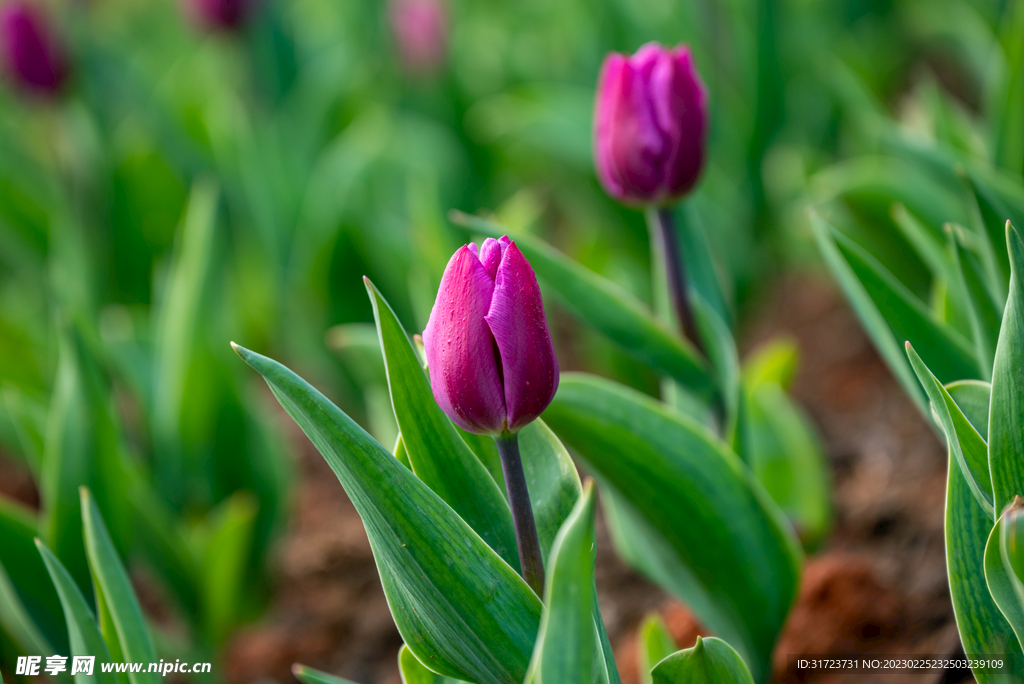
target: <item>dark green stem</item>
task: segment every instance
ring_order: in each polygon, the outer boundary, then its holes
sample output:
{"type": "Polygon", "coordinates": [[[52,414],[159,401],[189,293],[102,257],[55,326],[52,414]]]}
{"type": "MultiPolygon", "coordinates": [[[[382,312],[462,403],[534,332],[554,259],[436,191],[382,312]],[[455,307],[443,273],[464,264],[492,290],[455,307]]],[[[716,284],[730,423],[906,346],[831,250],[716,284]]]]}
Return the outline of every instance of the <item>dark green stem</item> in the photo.
{"type": "Polygon", "coordinates": [[[517,434],[506,434],[494,438],[498,448],[514,525],[523,580],[543,599],[545,578],[542,555],[518,444],[517,434]]]}
{"type": "Polygon", "coordinates": [[[677,318],[685,337],[706,357],[705,350],[696,326],[688,295],[688,287],[685,266],[681,257],[674,220],[670,209],[662,207],[653,210],[657,230],[652,230],[652,239],[656,239],[663,257],[671,302],[677,318]]]}

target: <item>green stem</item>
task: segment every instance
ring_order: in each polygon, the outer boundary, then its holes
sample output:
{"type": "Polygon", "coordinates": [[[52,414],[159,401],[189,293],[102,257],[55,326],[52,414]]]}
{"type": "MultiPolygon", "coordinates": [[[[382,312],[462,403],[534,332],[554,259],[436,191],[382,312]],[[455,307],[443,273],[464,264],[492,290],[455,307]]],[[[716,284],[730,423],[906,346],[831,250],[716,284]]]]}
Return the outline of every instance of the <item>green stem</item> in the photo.
{"type": "Polygon", "coordinates": [[[696,326],[688,294],[688,286],[685,267],[680,253],[675,223],[670,208],[653,208],[648,209],[648,221],[651,234],[652,250],[656,255],[660,255],[660,263],[663,267],[673,310],[684,335],[702,355],[707,356],[699,333],[696,326]]]}
{"type": "Polygon", "coordinates": [[[506,434],[494,438],[498,448],[514,525],[521,568],[523,578],[539,597],[544,598],[544,571],[542,555],[518,444],[517,434],[506,434]]]}

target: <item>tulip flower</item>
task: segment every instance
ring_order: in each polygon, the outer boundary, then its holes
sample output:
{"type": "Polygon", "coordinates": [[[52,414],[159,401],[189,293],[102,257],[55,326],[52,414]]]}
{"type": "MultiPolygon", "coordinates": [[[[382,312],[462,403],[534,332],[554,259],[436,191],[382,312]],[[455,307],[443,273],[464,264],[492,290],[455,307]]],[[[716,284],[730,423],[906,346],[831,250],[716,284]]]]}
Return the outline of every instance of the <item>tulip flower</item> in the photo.
{"type": "Polygon", "coordinates": [[[595,155],[599,179],[607,192],[616,199],[631,204],[664,204],[684,196],[694,187],[703,168],[708,124],[707,92],[695,67],[688,47],[682,46],[670,50],[650,42],[629,58],[614,52],[605,59],[599,80],[595,117],[595,155]]]}
{"type": "Polygon", "coordinates": [[[459,249],[447,264],[423,337],[433,394],[440,407],[458,425],[469,432],[492,435],[498,445],[517,537],[523,577],[542,597],[544,576],[539,543],[515,433],[539,416],[552,400],[558,385],[558,369],[536,276],[517,246],[506,236],[499,240],[487,239],[479,249],[474,243],[459,249]]]}
{"type": "Polygon", "coordinates": [[[460,248],[448,263],[423,338],[434,395],[439,404],[457,425],[470,432],[495,436],[516,432],[539,416],[552,400],[558,385],[558,368],[535,274],[517,246],[505,236],[499,240],[487,239],[479,249],[473,244],[460,248]]]}
{"type": "Polygon", "coordinates": [[[15,0],[4,5],[0,10],[0,56],[9,79],[23,90],[42,95],[52,95],[58,91],[66,76],[66,65],[56,39],[42,14],[31,3],[15,0]]]}
{"type": "Polygon", "coordinates": [[[600,74],[594,116],[594,151],[598,178],[608,194],[625,204],[646,206],[654,250],[664,262],[668,288],[676,315],[685,335],[700,351],[703,347],[688,299],[686,278],[671,213],[665,206],[690,192],[697,182],[704,166],[708,121],[708,97],[687,45],[668,50],[657,43],[648,43],[632,56],[613,53],[606,58],[600,74]]]}
{"type": "Polygon", "coordinates": [[[445,9],[441,0],[393,0],[389,7],[389,16],[392,32],[401,60],[407,71],[414,73],[430,73],[439,68],[444,60],[447,46],[447,22],[445,9]]]}
{"type": "Polygon", "coordinates": [[[215,31],[228,31],[240,28],[249,17],[255,5],[255,0],[186,0],[186,11],[197,24],[208,30],[215,31]]]}

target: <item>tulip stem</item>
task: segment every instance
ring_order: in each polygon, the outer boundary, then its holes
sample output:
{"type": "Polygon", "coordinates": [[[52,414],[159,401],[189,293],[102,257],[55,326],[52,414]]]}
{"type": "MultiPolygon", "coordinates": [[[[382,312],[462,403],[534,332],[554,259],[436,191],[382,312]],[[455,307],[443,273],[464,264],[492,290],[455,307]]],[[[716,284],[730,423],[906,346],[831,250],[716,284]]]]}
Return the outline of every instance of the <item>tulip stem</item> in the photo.
{"type": "Polygon", "coordinates": [[[513,520],[523,578],[539,597],[543,598],[545,576],[540,545],[519,448],[517,434],[504,434],[494,438],[498,448],[513,520]]]}
{"type": "Polygon", "coordinates": [[[651,228],[651,239],[655,241],[655,249],[662,254],[665,267],[669,294],[673,308],[684,335],[702,355],[707,356],[696,326],[688,294],[688,285],[685,266],[681,257],[674,218],[669,207],[651,208],[648,215],[651,228]]]}

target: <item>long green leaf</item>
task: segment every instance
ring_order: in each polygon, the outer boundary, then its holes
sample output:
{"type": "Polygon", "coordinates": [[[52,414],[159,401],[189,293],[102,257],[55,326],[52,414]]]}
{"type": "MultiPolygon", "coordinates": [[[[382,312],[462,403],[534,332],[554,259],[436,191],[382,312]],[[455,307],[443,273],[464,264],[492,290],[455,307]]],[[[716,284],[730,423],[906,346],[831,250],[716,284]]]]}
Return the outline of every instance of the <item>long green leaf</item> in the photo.
{"type": "Polygon", "coordinates": [[[522,579],[439,497],[354,422],[314,388],[279,363],[236,345],[235,349],[250,366],[261,373],[278,400],[316,446],[339,479],[364,522],[388,601],[400,633],[421,662],[429,662],[433,671],[467,680],[521,684],[526,673],[541,614],[541,602],[522,579]]]}
{"type": "Polygon", "coordinates": [[[180,437],[185,386],[198,318],[203,302],[202,296],[211,264],[219,191],[216,181],[204,178],[193,185],[161,306],[157,316],[153,401],[153,426],[155,450],[155,473],[172,498],[180,498],[183,492],[184,466],[182,460],[180,437]]]}
{"type": "Polygon", "coordinates": [[[754,680],[739,654],[726,642],[714,637],[703,638],[698,637],[694,647],[680,651],[660,662],[652,671],[653,684],[753,684],[754,680]]]}
{"type": "Polygon", "coordinates": [[[545,609],[526,682],[533,684],[569,682],[594,683],[608,681],[598,661],[600,652],[594,621],[596,616],[593,611],[595,591],[594,578],[595,544],[594,519],[596,506],[592,482],[588,482],[579,501],[557,537],[547,567],[545,593],[545,609]]]}
{"type": "Polygon", "coordinates": [[[991,292],[985,283],[985,274],[977,255],[965,246],[960,236],[952,235],[951,240],[957,279],[965,295],[969,319],[982,379],[990,380],[994,355],[1001,322],[1001,310],[997,308],[991,292]]]}
{"type": "MultiPolygon", "coordinates": [[[[103,672],[100,664],[112,662],[109,651],[93,615],[80,590],[68,572],[56,557],[41,541],[36,540],[38,551],[60,598],[68,628],[71,656],[78,655],[95,656],[93,675],[89,676],[79,673],[75,675],[75,680],[80,684],[88,682],[102,682],[110,684],[117,684],[117,674],[103,672]]],[[[72,670],[70,661],[68,671],[72,670]]]]}
{"type": "Polygon", "coordinates": [[[987,282],[1001,300],[1008,294],[1006,288],[1010,275],[1009,261],[1005,240],[1005,222],[1009,220],[1016,221],[1024,218],[1024,202],[1014,202],[1013,199],[1024,200],[1020,190],[1019,176],[1010,180],[1005,176],[989,170],[970,169],[967,175],[973,194],[977,209],[975,224],[985,240],[984,248],[988,258],[983,261],[987,282]]]}
{"type": "Polygon", "coordinates": [[[991,384],[983,381],[967,380],[947,384],[945,388],[972,426],[979,434],[983,440],[987,440],[988,432],[989,410],[991,391],[991,384]]]}
{"type": "Polygon", "coordinates": [[[1002,77],[997,84],[990,98],[991,146],[999,166],[1019,175],[1024,168],[1024,44],[1024,4],[1012,1],[1007,3],[1003,22],[999,34],[1000,55],[1005,59],[999,72],[1002,77]]]}
{"type": "MultiPolygon", "coordinates": [[[[58,369],[47,424],[41,482],[44,516],[41,536],[76,580],[80,587],[88,587],[90,578],[83,545],[81,511],[77,503],[79,486],[93,487],[102,508],[112,520],[114,538],[121,549],[125,547],[131,534],[131,517],[127,513],[125,465],[121,450],[121,439],[105,378],[81,329],[67,324],[60,332],[58,369]]],[[[87,600],[91,591],[85,589],[87,600]]]]}
{"type": "Polygon", "coordinates": [[[48,578],[45,567],[35,549],[34,539],[39,533],[39,521],[30,511],[0,496],[0,624],[25,652],[50,655],[65,652],[68,646],[67,631],[59,598],[48,578]]]}
{"type": "Polygon", "coordinates": [[[1023,643],[1024,631],[1024,585],[1013,570],[1007,549],[1008,535],[1011,525],[1007,525],[1007,515],[1003,515],[994,525],[985,548],[984,557],[984,566],[985,578],[992,598],[1013,630],[1019,643],[1023,643]]]}
{"type": "Polygon", "coordinates": [[[355,684],[349,680],[329,674],[304,665],[297,664],[292,666],[292,671],[295,677],[303,684],[355,684]]]}
{"type": "MultiPolygon", "coordinates": [[[[90,567],[109,609],[122,654],[127,661],[148,663],[157,661],[152,639],[133,589],[95,502],[88,489],[82,487],[81,494],[82,519],[86,548],[90,567]]],[[[160,681],[160,675],[147,672],[129,672],[129,680],[134,684],[160,681]]]]}
{"type": "Polygon", "coordinates": [[[869,254],[847,237],[837,232],[832,232],[835,243],[886,321],[894,337],[899,341],[910,340],[932,359],[938,375],[948,382],[961,379],[979,379],[979,372],[974,354],[968,342],[951,327],[935,320],[924,305],[918,300],[890,273],[869,254]]]}
{"type": "Polygon", "coordinates": [[[989,470],[987,445],[942,384],[935,377],[923,362],[910,343],[906,342],[906,350],[912,366],[927,394],[934,413],[947,438],[950,454],[960,468],[978,503],[988,514],[994,516],[991,476],[989,470]]]}
{"type": "Polygon", "coordinates": [[[641,684],[653,684],[651,671],[655,665],[677,651],[678,647],[659,613],[652,613],[642,623],[638,632],[638,655],[639,679],[641,684]]]}
{"type": "Polygon", "coordinates": [[[202,605],[203,630],[210,643],[216,644],[221,642],[238,617],[245,590],[245,577],[253,539],[253,531],[258,505],[254,496],[247,492],[238,492],[227,499],[209,514],[202,544],[198,571],[202,605]]]}
{"type": "Polygon", "coordinates": [[[674,213],[678,220],[678,232],[681,254],[691,286],[709,305],[726,324],[730,329],[734,322],[716,267],[716,260],[711,248],[705,227],[693,201],[686,201],[677,207],[674,213]]]}
{"type": "Polygon", "coordinates": [[[814,550],[827,533],[832,519],[829,472],[821,443],[809,419],[776,382],[765,382],[749,390],[750,463],[756,477],[790,520],[805,549],[814,550]]]}
{"type": "Polygon", "coordinates": [[[742,387],[742,378],[737,347],[732,333],[727,324],[709,304],[695,291],[690,297],[697,326],[705,344],[710,362],[715,375],[716,385],[725,410],[723,432],[726,441],[737,455],[746,461],[750,456],[746,420],[746,399],[742,387]]]}
{"type": "Polygon", "coordinates": [[[545,289],[553,294],[566,309],[580,320],[617,343],[629,355],[659,372],[674,378],[690,389],[696,391],[709,391],[711,386],[707,368],[694,349],[680,337],[667,330],[638,300],[615,284],[570,259],[536,237],[522,233],[505,231],[502,227],[480,218],[454,212],[452,220],[473,230],[494,237],[508,233],[527,258],[545,289]]]}
{"type": "MultiPolygon", "coordinates": [[[[947,572],[956,622],[965,653],[969,655],[998,654],[1006,653],[1021,656],[1021,649],[1011,627],[994,601],[985,580],[985,549],[993,524],[992,517],[980,506],[955,459],[949,458],[945,526],[947,572]]],[[[980,411],[976,396],[979,385],[955,383],[947,387],[951,396],[965,411],[965,415],[975,425],[988,415],[987,406],[980,411]]],[[[996,684],[1002,681],[1001,676],[980,669],[973,672],[978,684],[996,684]]]]}
{"type": "Polygon", "coordinates": [[[375,316],[395,415],[409,461],[414,473],[472,527],[489,546],[518,571],[519,561],[511,512],[503,494],[482,464],[467,445],[434,399],[430,384],[407,334],[388,303],[368,279],[364,278],[375,316]]]}
{"type": "MultiPolygon", "coordinates": [[[[1007,609],[993,590],[992,593],[1008,621],[1012,625],[1020,643],[1024,647],[1024,639],[1021,638],[1024,633],[1024,573],[1024,518],[1021,514],[1021,509],[1024,504],[1024,500],[1018,496],[993,531],[993,535],[998,535],[999,557],[1005,577],[1009,580],[1013,590],[1013,608],[1007,609]]],[[[986,553],[986,574],[989,569],[988,547],[986,553]]],[[[989,544],[994,544],[991,537],[989,544]]]]}
{"type": "Polygon", "coordinates": [[[146,478],[136,474],[131,480],[129,491],[133,521],[137,531],[138,548],[161,575],[177,602],[182,613],[195,620],[200,620],[203,611],[200,607],[201,584],[196,556],[182,532],[179,521],[170,510],[170,506],[153,488],[146,478]]]}
{"type": "Polygon", "coordinates": [[[991,402],[989,417],[989,448],[988,452],[994,495],[994,505],[997,515],[1002,513],[1003,509],[1016,495],[1024,493],[1024,244],[1016,230],[1007,222],[1006,237],[1011,266],[1010,288],[996,350],[993,368],[991,402]]]}
{"type": "Polygon", "coordinates": [[[909,340],[925,356],[940,379],[945,382],[979,377],[978,366],[969,345],[958,334],[934,320],[919,302],[875,260],[852,242],[832,229],[818,214],[811,212],[811,222],[818,245],[826,261],[882,357],[923,413],[927,416],[927,402],[900,345],[909,340]]]}
{"type": "Polygon", "coordinates": [[[800,572],[800,550],[785,518],[747,469],[703,426],[628,388],[589,375],[563,373],[558,393],[543,417],[559,436],[584,459],[601,484],[606,501],[611,497],[618,527],[616,543],[636,567],[689,604],[706,626],[738,644],[758,679],[768,677],[771,648],[794,600],[800,572]]]}
{"type": "MultiPolygon", "coordinates": [[[[460,684],[461,680],[459,680],[432,672],[421,663],[404,643],[399,653],[399,669],[403,684],[460,684]]],[[[311,682],[307,684],[321,684],[317,682],[311,682]]],[[[323,682],[322,684],[333,684],[330,682],[323,682]]]]}

